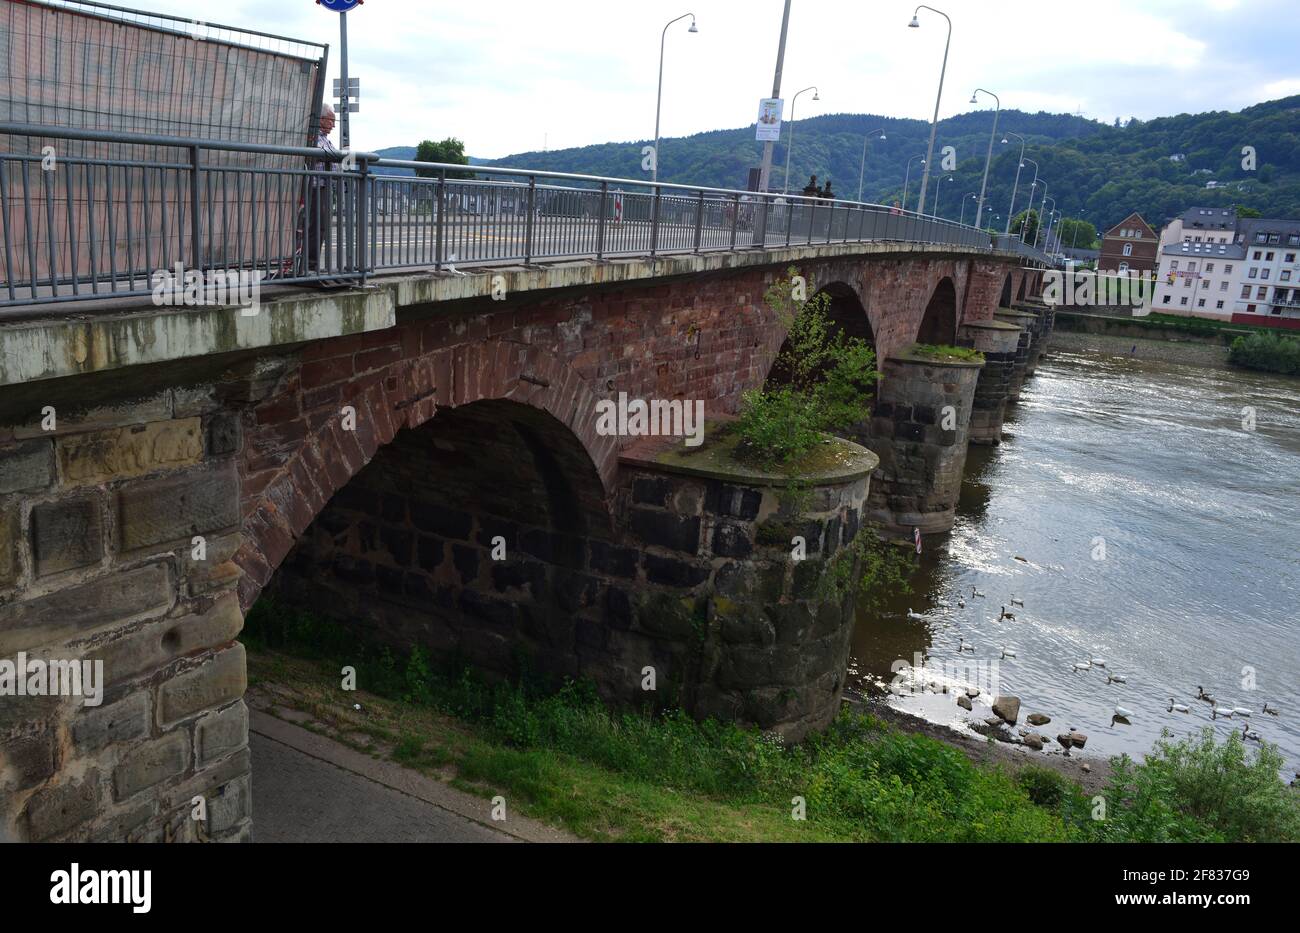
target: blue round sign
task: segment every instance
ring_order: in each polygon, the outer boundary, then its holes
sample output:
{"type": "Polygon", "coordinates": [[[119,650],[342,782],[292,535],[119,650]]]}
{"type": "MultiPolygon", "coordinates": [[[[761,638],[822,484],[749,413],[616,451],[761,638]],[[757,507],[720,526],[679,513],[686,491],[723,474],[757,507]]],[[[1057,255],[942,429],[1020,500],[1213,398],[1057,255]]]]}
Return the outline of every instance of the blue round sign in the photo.
{"type": "Polygon", "coordinates": [[[330,11],[344,13],[350,11],[364,1],[362,0],[316,0],[317,3],[323,6],[330,11]]]}

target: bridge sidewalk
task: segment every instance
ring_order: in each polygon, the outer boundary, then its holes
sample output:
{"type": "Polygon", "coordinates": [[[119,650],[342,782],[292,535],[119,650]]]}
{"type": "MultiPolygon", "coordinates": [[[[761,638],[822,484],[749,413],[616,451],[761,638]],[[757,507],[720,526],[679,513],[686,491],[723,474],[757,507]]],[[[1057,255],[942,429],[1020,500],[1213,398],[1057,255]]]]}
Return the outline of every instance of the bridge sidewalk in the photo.
{"type": "Polygon", "coordinates": [[[552,842],[577,841],[566,833],[510,812],[508,821],[491,821],[491,803],[395,763],[377,759],[257,709],[250,709],[250,744],[252,748],[254,840],[260,842],[552,842]]]}

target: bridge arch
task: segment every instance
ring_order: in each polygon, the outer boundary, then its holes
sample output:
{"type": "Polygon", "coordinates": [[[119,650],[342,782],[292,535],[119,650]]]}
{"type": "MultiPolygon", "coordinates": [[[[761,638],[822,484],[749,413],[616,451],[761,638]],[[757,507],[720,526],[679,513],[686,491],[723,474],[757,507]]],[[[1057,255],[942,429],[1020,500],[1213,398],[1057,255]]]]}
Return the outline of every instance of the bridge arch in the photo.
{"type": "Polygon", "coordinates": [[[491,400],[509,402],[545,415],[569,432],[594,474],[602,499],[610,498],[618,467],[617,437],[599,435],[596,430],[596,396],[582,378],[563,361],[538,348],[493,339],[398,361],[346,383],[338,395],[348,403],[327,402],[314,411],[314,390],[304,387],[304,375],[311,365],[329,366],[332,356],[306,361],[298,374],[252,412],[240,469],[243,488],[244,539],[234,561],[245,571],[240,582],[240,604],[246,611],[299,539],[337,493],[367,466],[381,448],[391,443],[402,429],[418,429],[440,413],[491,400]],[[285,435],[295,436],[305,413],[307,425],[317,425],[284,458],[284,465],[269,482],[253,472],[266,451],[285,435]],[[352,415],[351,431],[345,416],[352,415]]]}
{"type": "Polygon", "coordinates": [[[952,345],[956,343],[957,313],[957,293],[952,277],[944,276],[936,285],[925,308],[917,334],[916,342],[924,344],[945,345],[952,345]]]}
{"type": "MultiPolygon", "coordinates": [[[[819,286],[810,298],[814,299],[824,295],[828,300],[826,311],[832,330],[841,332],[848,337],[857,337],[866,341],[874,350],[876,346],[875,332],[866,307],[858,288],[844,280],[835,280],[819,286]]],[[[780,360],[791,347],[788,336],[783,341],[768,371],[766,382],[770,384],[781,384],[788,381],[788,374],[783,371],[780,360]]]]}

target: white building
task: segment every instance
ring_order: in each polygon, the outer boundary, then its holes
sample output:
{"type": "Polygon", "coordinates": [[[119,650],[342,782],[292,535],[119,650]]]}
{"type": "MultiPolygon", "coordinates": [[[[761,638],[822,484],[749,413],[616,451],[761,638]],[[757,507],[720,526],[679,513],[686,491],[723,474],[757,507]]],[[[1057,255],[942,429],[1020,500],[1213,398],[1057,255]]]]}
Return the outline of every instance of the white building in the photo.
{"type": "Polygon", "coordinates": [[[1300,326],[1300,221],[1237,218],[1233,209],[1195,208],[1168,224],[1162,233],[1153,310],[1183,315],[1208,317],[1240,323],[1272,324],[1283,318],[1289,322],[1280,326],[1300,326]]]}

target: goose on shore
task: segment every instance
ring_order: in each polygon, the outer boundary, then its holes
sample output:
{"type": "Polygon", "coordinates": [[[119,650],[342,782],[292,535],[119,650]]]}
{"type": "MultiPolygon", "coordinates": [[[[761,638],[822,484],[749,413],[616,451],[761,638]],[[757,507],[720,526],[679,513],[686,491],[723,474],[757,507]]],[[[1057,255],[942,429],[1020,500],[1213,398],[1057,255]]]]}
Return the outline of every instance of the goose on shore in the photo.
{"type": "Polygon", "coordinates": [[[972,598],[985,598],[985,593],[978,591],[974,585],[972,585],[972,598]]]}
{"type": "Polygon", "coordinates": [[[1279,711],[1274,708],[1270,708],[1267,700],[1263,705],[1262,712],[1269,715],[1275,716],[1279,716],[1279,711]]]}
{"type": "Polygon", "coordinates": [[[1001,607],[1001,612],[999,616],[999,621],[1006,619],[1014,621],[1016,616],[1006,610],[1006,606],[1005,605],[1001,607]]]}
{"type": "Polygon", "coordinates": [[[924,616],[922,614],[914,612],[910,607],[907,612],[907,618],[915,620],[924,620],[924,616]]]}
{"type": "Polygon", "coordinates": [[[1167,712],[1177,712],[1185,714],[1190,712],[1189,707],[1182,704],[1176,703],[1174,698],[1170,696],[1167,712]]]}
{"type": "Polygon", "coordinates": [[[1214,706],[1212,708],[1212,719],[1216,719],[1222,716],[1231,719],[1233,716],[1233,710],[1230,708],[1214,706]]]}
{"type": "Polygon", "coordinates": [[[1204,691],[1202,686],[1198,685],[1197,688],[1198,693],[1196,699],[1213,703],[1216,698],[1211,694],[1209,694],[1204,691]]]}
{"type": "Polygon", "coordinates": [[[1107,678],[1107,684],[1115,683],[1122,684],[1126,684],[1126,679],[1124,676],[1108,673],[1107,678]]]}
{"type": "Polygon", "coordinates": [[[1004,646],[1001,650],[1001,659],[1011,658],[1014,659],[1016,658],[1016,654],[1014,650],[1010,650],[1004,646]]]}

